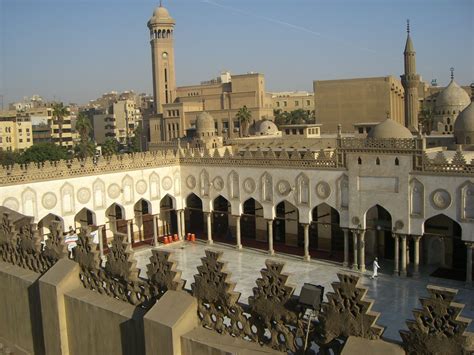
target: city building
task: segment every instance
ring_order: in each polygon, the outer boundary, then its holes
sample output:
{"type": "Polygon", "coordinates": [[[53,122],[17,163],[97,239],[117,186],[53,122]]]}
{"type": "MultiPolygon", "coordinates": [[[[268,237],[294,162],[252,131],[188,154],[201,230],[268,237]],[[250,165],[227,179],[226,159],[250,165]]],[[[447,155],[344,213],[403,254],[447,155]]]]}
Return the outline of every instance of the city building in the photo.
{"type": "Polygon", "coordinates": [[[310,93],[305,91],[297,91],[293,92],[275,92],[271,93],[272,101],[272,107],[274,111],[289,112],[302,109],[306,111],[310,115],[314,114],[314,93],[310,93]]]}
{"type": "Polygon", "coordinates": [[[31,121],[29,116],[19,113],[15,110],[9,111],[0,112],[0,150],[15,151],[22,151],[33,145],[33,133],[31,121]]]}
{"type": "Polygon", "coordinates": [[[25,114],[29,116],[31,120],[35,142],[45,142],[49,141],[67,148],[68,149],[72,149],[77,138],[77,134],[73,131],[71,120],[71,115],[64,116],[61,123],[53,116],[53,109],[52,104],[47,104],[49,105],[36,108],[32,108],[25,111],[25,114]],[[61,132],[59,131],[61,126],[61,132]]]}

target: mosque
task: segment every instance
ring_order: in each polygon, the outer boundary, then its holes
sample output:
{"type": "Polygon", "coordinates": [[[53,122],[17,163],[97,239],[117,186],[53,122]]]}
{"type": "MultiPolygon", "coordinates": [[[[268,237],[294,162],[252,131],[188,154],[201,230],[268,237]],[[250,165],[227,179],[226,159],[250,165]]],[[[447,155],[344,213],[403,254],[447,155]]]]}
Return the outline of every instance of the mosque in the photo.
{"type": "Polygon", "coordinates": [[[192,87],[176,88],[173,41],[175,21],[161,4],[148,23],[152,53],[155,116],[150,122],[150,135],[155,144],[153,151],[90,161],[72,161],[2,168],[0,172],[0,202],[4,207],[30,217],[46,236],[53,220],[65,227],[90,225],[98,231],[101,254],[106,252],[108,242],[115,231],[125,233],[133,248],[145,244],[156,245],[169,235],[175,235],[183,241],[190,232],[203,242],[229,244],[240,250],[250,248],[263,250],[271,255],[280,253],[297,255],[303,260],[330,260],[362,273],[375,257],[393,261],[394,277],[418,276],[420,267],[427,267],[439,276],[456,275],[472,286],[472,253],[474,245],[474,86],[471,98],[454,80],[438,94],[434,106],[434,136],[424,135],[418,121],[420,100],[418,87],[421,79],[416,72],[414,47],[409,33],[405,49],[404,100],[404,124],[384,115],[378,124],[362,125],[362,134],[347,135],[340,127],[334,135],[323,135],[324,126],[318,123],[289,125],[278,128],[272,121],[262,74],[252,73],[231,77],[224,75],[218,80],[192,87]],[[251,123],[248,137],[239,137],[239,123],[234,120],[237,109],[244,103],[258,120],[251,123]],[[438,139],[447,144],[439,146],[434,143],[438,139]]]}

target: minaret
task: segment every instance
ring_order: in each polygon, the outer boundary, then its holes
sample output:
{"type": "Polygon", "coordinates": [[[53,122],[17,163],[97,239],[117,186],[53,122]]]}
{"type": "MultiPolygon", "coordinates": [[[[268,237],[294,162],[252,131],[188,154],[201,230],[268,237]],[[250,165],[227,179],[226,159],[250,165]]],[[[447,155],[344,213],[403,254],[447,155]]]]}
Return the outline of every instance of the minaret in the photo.
{"type": "Polygon", "coordinates": [[[152,56],[153,84],[153,88],[155,108],[155,113],[159,114],[163,112],[162,105],[173,102],[176,94],[176,90],[174,52],[174,45],[173,41],[175,21],[169,14],[168,10],[162,6],[161,0],[160,5],[155,9],[152,17],[147,24],[150,31],[150,40],[152,56]]]}
{"type": "Polygon", "coordinates": [[[416,72],[416,54],[410,34],[410,24],[408,19],[407,21],[407,38],[404,53],[404,75],[401,76],[401,80],[405,91],[405,126],[413,132],[416,132],[418,128],[418,115],[419,111],[418,88],[421,78],[416,72]]]}

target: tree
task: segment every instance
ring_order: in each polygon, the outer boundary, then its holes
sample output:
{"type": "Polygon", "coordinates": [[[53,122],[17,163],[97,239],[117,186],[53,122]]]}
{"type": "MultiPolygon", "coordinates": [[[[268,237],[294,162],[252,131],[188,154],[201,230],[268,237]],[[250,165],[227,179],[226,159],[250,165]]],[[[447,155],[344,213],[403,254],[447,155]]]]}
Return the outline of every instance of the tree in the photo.
{"type": "Polygon", "coordinates": [[[130,150],[132,152],[141,152],[142,150],[141,142],[142,132],[141,124],[134,129],[133,136],[131,139],[130,150]]]}
{"type": "Polygon", "coordinates": [[[56,161],[71,158],[66,148],[61,146],[56,145],[50,142],[44,143],[38,143],[33,145],[27,149],[22,153],[18,159],[17,163],[23,163],[51,161],[56,161]]]}
{"type": "Polygon", "coordinates": [[[250,111],[245,105],[239,109],[236,115],[237,120],[240,122],[240,128],[241,126],[240,132],[240,136],[248,136],[248,130],[252,116],[250,111]]]}
{"type": "Polygon", "coordinates": [[[434,111],[429,108],[425,107],[421,110],[420,115],[420,123],[422,124],[422,128],[423,132],[424,133],[429,135],[433,129],[434,119],[434,111]]]}
{"type": "Polygon", "coordinates": [[[64,117],[68,116],[69,112],[68,108],[64,106],[62,102],[61,103],[57,103],[53,104],[53,114],[52,112],[53,117],[58,125],[59,140],[59,144],[62,148],[62,136],[63,132],[62,132],[64,120],[64,117]]]}
{"type": "Polygon", "coordinates": [[[6,166],[15,164],[18,160],[20,155],[18,152],[14,151],[10,151],[0,150],[0,165],[6,166]]]}
{"type": "Polygon", "coordinates": [[[105,156],[110,156],[116,154],[117,154],[119,146],[119,145],[116,139],[111,138],[107,138],[103,144],[102,145],[102,154],[105,156]]]}
{"type": "Polygon", "coordinates": [[[75,154],[78,158],[85,159],[86,157],[93,156],[95,152],[95,145],[90,139],[90,133],[92,130],[92,125],[89,119],[84,113],[79,113],[75,126],[76,131],[79,133],[80,138],[80,142],[75,145],[74,150],[75,154]]]}

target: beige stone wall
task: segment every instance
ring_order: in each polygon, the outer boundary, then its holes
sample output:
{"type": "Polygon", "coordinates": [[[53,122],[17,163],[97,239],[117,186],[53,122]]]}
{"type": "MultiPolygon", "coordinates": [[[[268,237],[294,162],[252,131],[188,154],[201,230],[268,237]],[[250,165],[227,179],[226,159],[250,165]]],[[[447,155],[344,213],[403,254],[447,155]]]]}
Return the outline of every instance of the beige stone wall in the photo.
{"type": "Polygon", "coordinates": [[[315,109],[314,104],[314,93],[298,92],[292,93],[272,93],[272,108],[275,110],[280,110],[283,112],[289,112],[300,109],[311,112],[315,109]]]}
{"type": "Polygon", "coordinates": [[[387,119],[387,111],[391,118],[400,123],[404,124],[404,102],[403,97],[404,93],[401,81],[391,76],[386,77],[351,79],[318,81],[314,81],[315,105],[316,123],[323,123],[322,133],[333,133],[337,131],[337,125],[341,123],[343,132],[352,132],[354,123],[380,122],[387,119]]]}

